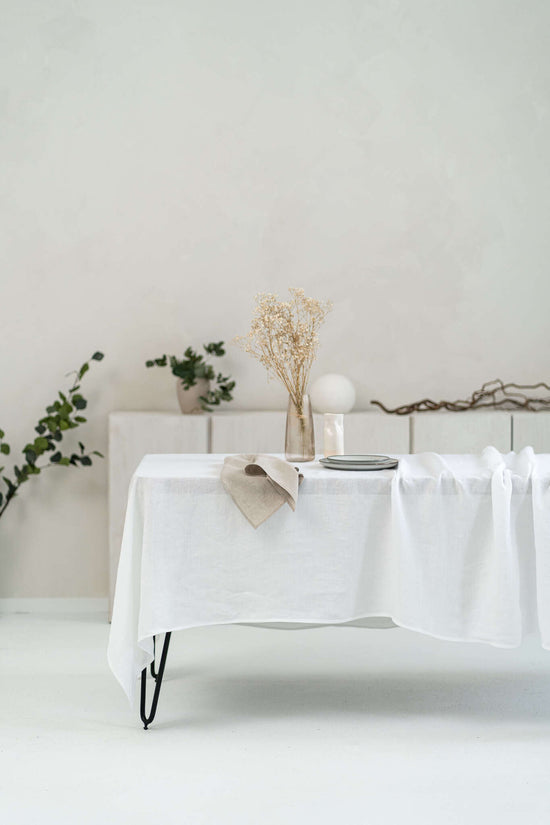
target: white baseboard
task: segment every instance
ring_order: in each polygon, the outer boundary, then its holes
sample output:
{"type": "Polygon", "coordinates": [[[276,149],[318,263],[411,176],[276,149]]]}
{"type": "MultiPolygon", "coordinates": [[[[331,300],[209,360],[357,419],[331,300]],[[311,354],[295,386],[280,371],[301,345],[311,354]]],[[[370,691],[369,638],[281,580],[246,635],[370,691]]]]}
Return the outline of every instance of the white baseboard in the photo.
{"type": "Polygon", "coordinates": [[[73,597],[71,598],[0,598],[0,614],[25,613],[69,614],[74,613],[102,613],[107,614],[108,608],[108,598],[84,598],[73,597]]]}

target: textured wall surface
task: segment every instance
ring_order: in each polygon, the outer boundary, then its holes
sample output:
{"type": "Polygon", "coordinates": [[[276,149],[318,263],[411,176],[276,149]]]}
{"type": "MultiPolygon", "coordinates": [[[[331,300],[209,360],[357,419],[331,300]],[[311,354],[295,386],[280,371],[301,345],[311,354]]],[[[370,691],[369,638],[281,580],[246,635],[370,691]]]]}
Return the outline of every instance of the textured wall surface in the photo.
{"type": "MultiPolygon", "coordinates": [[[[494,376],[528,381],[548,377],[550,277],[548,104],[550,75],[546,38],[550,7],[544,0],[301,0],[211,0],[92,0],[0,0],[0,240],[2,261],[0,303],[0,426],[22,447],[35,417],[66,373],[99,347],[107,358],[87,376],[93,417],[84,441],[100,448],[106,446],[106,414],[113,409],[177,409],[169,375],[142,367],[146,357],[246,331],[254,293],[302,284],[311,294],[335,301],[315,372],[346,372],[357,384],[359,409],[374,396],[395,404],[425,396],[460,396],[494,376]]],[[[107,593],[106,467],[77,473],[58,472],[29,486],[0,523],[0,596],[99,596],[107,593]]],[[[232,349],[224,364],[239,380],[235,405],[242,408],[282,408],[285,396],[252,360],[232,349]]]]}

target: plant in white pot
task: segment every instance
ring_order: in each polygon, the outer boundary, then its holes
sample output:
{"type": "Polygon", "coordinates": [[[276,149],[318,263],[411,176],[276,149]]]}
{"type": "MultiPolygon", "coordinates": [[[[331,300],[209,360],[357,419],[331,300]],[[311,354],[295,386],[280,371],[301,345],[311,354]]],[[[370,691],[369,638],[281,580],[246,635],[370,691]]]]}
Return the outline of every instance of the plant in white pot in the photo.
{"type": "MultiPolygon", "coordinates": [[[[177,396],[181,411],[185,414],[198,413],[205,411],[211,411],[212,407],[217,406],[223,401],[231,401],[235,383],[230,376],[225,376],[215,370],[212,364],[206,361],[203,355],[197,353],[192,347],[188,347],[185,351],[182,359],[172,356],[163,355],[162,357],[146,361],[146,367],[152,367],[156,366],[163,367],[169,365],[173,374],[177,379],[177,396]]],[[[225,355],[224,342],[220,341],[203,345],[206,354],[218,357],[225,355]]]]}

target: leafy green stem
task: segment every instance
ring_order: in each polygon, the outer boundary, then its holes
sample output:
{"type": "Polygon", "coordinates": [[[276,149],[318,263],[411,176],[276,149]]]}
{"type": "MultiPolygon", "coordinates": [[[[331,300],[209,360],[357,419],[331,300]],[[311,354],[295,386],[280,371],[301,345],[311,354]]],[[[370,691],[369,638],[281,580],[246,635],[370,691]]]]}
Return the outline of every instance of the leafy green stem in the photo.
{"type": "MultiPolygon", "coordinates": [[[[39,419],[34,429],[37,435],[22,448],[24,460],[20,465],[14,465],[12,476],[2,475],[3,488],[0,492],[0,518],[18,493],[20,487],[32,477],[40,474],[43,470],[53,466],[92,466],[92,456],[104,457],[97,451],[87,452],[85,446],[79,441],[79,451],[65,454],[60,450],[60,445],[67,431],[78,427],[88,420],[81,414],[87,405],[87,401],[80,391],[81,380],[89,370],[91,361],[101,361],[104,356],[99,350],[75,372],[73,384],[66,393],[59,391],[57,399],[46,408],[46,415],[39,419]],[[38,458],[50,453],[48,464],[37,465],[38,458]]],[[[11,451],[10,445],[4,439],[4,432],[0,429],[0,455],[9,455],[11,451]]],[[[1,466],[0,473],[5,469],[1,466]]]]}

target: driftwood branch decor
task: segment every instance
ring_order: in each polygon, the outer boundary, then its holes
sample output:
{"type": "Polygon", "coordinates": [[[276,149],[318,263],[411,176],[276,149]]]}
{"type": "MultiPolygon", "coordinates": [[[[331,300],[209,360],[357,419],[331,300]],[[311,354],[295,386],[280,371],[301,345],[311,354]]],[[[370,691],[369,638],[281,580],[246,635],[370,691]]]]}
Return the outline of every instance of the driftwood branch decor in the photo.
{"type": "Polygon", "coordinates": [[[542,397],[534,397],[523,394],[524,390],[532,391],[543,389],[550,391],[550,385],[542,382],[532,385],[522,385],[511,382],[505,384],[499,378],[484,384],[480,389],[475,391],[470,398],[453,402],[445,401],[436,402],[430,399],[424,399],[420,401],[390,409],[381,402],[376,400],[370,402],[389,414],[405,415],[415,412],[425,412],[441,410],[456,412],[482,408],[497,408],[505,410],[520,410],[533,411],[550,410],[550,395],[542,397]]]}

